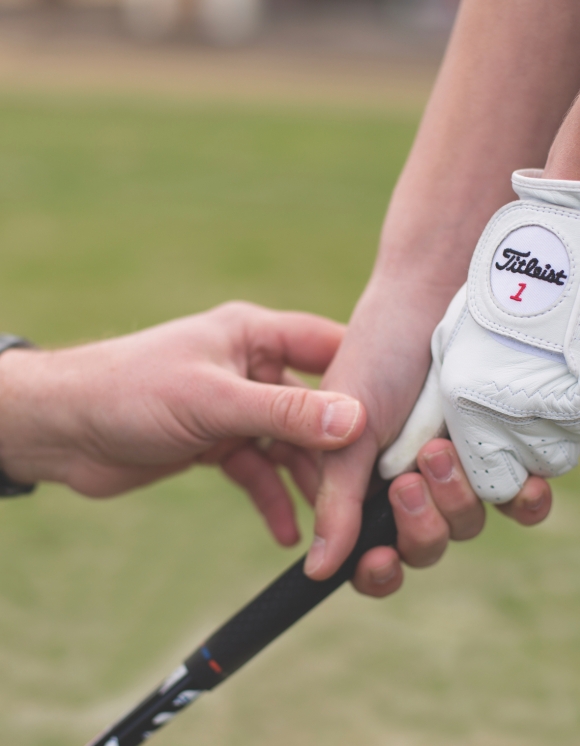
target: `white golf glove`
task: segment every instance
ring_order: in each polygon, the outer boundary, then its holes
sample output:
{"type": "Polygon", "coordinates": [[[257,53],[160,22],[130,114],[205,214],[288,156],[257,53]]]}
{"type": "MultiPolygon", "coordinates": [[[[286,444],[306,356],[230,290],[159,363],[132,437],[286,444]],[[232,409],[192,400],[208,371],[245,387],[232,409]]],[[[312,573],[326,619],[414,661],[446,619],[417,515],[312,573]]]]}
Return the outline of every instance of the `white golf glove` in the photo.
{"type": "Polygon", "coordinates": [[[511,182],[520,199],[500,209],[486,227],[473,256],[466,285],[455,296],[432,338],[433,362],[421,395],[396,442],[382,455],[379,466],[382,477],[391,478],[414,467],[417,451],[430,439],[445,434],[445,425],[475,493],[484,500],[499,503],[509,501],[519,492],[529,474],[551,477],[563,474],[576,465],[580,451],[580,182],[543,180],[539,170],[515,171],[511,182]]]}

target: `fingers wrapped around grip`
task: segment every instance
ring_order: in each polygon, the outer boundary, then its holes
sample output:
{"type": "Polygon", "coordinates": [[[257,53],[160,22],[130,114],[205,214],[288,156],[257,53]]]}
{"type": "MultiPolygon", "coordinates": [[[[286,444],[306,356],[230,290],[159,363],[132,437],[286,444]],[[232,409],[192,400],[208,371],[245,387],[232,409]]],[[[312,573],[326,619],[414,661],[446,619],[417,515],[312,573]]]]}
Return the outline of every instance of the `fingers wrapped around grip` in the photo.
{"type": "Polygon", "coordinates": [[[409,565],[417,567],[430,565],[437,561],[445,549],[449,539],[462,540],[471,538],[480,532],[485,522],[484,508],[472,490],[455,450],[449,441],[440,439],[429,442],[419,453],[418,458],[420,474],[403,474],[392,483],[390,494],[398,529],[398,549],[401,556],[409,565]]]}
{"type": "MultiPolygon", "coordinates": [[[[377,548],[362,558],[353,582],[358,591],[375,596],[385,596],[395,591],[402,583],[401,560],[413,567],[424,567],[435,563],[443,555],[449,540],[462,541],[478,536],[485,524],[485,508],[473,490],[453,445],[449,440],[437,439],[428,443],[420,450],[417,460],[420,473],[404,474],[394,480],[389,493],[398,529],[397,553],[386,547],[377,548]]],[[[545,480],[531,476],[511,501],[498,506],[499,510],[522,525],[533,526],[545,519],[550,510],[552,502],[551,491],[545,480]]]]}

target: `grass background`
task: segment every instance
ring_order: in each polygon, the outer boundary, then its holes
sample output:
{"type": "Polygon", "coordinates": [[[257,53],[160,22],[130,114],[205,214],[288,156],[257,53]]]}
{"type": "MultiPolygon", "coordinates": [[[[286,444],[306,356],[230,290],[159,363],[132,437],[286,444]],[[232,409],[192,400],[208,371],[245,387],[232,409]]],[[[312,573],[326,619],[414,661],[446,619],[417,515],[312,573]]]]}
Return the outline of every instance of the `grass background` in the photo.
{"type": "MultiPolygon", "coordinates": [[[[238,297],[281,308],[302,308],[346,321],[369,273],[387,199],[411,143],[418,117],[412,113],[351,111],[345,108],[174,102],[85,96],[0,95],[0,326],[48,346],[123,333],[238,297]]],[[[246,668],[155,737],[158,746],[311,746],[439,746],[577,745],[580,734],[580,571],[578,474],[558,481],[556,509],[543,526],[525,531],[490,512],[487,530],[475,541],[451,547],[445,560],[429,571],[409,572],[403,591],[385,602],[362,598],[346,587],[246,668]]],[[[90,502],[56,486],[42,486],[34,498],[0,504],[0,743],[15,746],[79,746],[151,688],[213,628],[294,559],[304,546],[288,552],[275,547],[241,493],[213,471],[199,469],[114,501],[90,502]]],[[[305,536],[310,532],[310,516],[301,510],[305,536]]]]}

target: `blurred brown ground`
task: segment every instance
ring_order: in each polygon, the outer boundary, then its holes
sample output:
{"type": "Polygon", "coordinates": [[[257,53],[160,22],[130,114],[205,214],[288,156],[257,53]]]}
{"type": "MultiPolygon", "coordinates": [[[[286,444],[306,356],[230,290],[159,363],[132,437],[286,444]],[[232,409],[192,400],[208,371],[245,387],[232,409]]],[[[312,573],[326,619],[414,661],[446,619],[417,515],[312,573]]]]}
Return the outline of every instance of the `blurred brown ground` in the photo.
{"type": "Polygon", "coordinates": [[[123,26],[119,10],[113,7],[70,7],[55,5],[4,10],[0,15],[0,89],[6,91],[31,91],[153,95],[197,99],[264,101],[289,104],[339,105],[378,109],[417,109],[424,104],[441,57],[448,29],[411,29],[379,21],[371,10],[358,7],[335,13],[324,11],[283,14],[269,18],[261,34],[252,43],[234,48],[216,48],[202,42],[190,29],[166,41],[145,42],[132,39],[123,26]]]}

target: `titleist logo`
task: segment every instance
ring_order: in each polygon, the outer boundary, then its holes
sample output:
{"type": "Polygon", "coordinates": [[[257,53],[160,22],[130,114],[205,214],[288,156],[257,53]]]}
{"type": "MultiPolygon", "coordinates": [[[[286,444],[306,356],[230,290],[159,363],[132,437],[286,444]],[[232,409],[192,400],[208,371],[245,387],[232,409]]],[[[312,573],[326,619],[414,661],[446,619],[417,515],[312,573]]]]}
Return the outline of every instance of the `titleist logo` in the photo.
{"type": "Polygon", "coordinates": [[[542,267],[537,258],[526,259],[530,256],[531,252],[519,252],[514,249],[506,248],[503,252],[503,257],[507,260],[505,264],[501,264],[496,261],[495,267],[499,270],[509,271],[515,274],[521,274],[550,283],[562,286],[568,277],[562,269],[556,273],[549,263],[542,267]]]}

